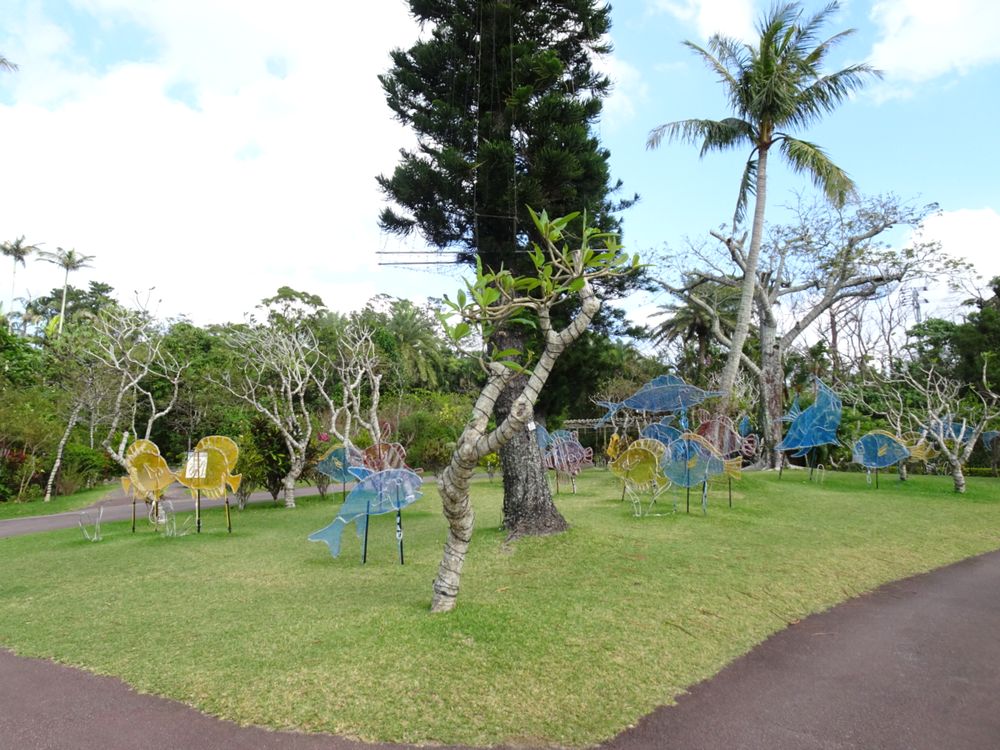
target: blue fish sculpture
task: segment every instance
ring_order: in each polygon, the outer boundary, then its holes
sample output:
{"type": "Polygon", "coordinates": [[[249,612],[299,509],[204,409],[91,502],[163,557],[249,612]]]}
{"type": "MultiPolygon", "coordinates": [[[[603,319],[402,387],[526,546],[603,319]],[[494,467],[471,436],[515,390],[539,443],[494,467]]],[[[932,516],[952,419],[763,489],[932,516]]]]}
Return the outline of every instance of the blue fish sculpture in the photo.
{"type": "Polygon", "coordinates": [[[399,511],[421,498],[422,478],[410,469],[390,469],[370,474],[359,481],[348,495],[332,523],[308,537],[309,541],[326,542],[333,557],[339,557],[342,533],[347,524],[354,522],[359,539],[364,537],[369,515],[377,515],[399,511]]]}
{"type": "Polygon", "coordinates": [[[946,440],[954,441],[957,445],[962,446],[973,439],[975,435],[975,431],[973,426],[965,421],[947,423],[942,420],[937,420],[924,427],[923,430],[924,434],[940,434],[946,440]]]}
{"type": "Polygon", "coordinates": [[[897,437],[887,432],[878,430],[867,433],[855,442],[852,449],[852,461],[870,469],[880,469],[895,465],[909,458],[911,454],[910,449],[897,437]]]}
{"type": "Polygon", "coordinates": [[[621,402],[598,402],[598,405],[609,410],[598,423],[598,427],[610,420],[621,410],[627,408],[636,411],[653,413],[674,412],[682,412],[708,399],[724,395],[719,391],[708,391],[686,383],[676,376],[666,375],[657,378],[644,385],[639,391],[621,402]]]}
{"type": "Polygon", "coordinates": [[[779,451],[797,451],[791,455],[798,457],[805,456],[811,448],[821,445],[838,443],[836,432],[841,420],[842,403],[840,398],[827,386],[816,377],[815,381],[818,389],[816,401],[805,409],[795,413],[799,404],[796,399],[789,413],[791,423],[785,437],[776,447],[779,451]]]}
{"type": "Polygon", "coordinates": [[[702,484],[715,476],[726,475],[735,478],[739,476],[742,462],[740,458],[725,460],[704,437],[695,433],[684,433],[681,437],[668,445],[666,453],[661,457],[660,464],[662,472],[676,485],[689,488],[702,484]]]}
{"type": "Polygon", "coordinates": [[[983,442],[983,445],[987,452],[994,450],[994,442],[1000,435],[1000,431],[994,430],[990,430],[982,432],[981,438],[983,442]]]}
{"type": "Polygon", "coordinates": [[[316,470],[326,475],[334,482],[342,482],[354,481],[355,477],[350,472],[351,464],[348,458],[348,453],[345,447],[340,446],[332,449],[316,464],[316,470]]]}
{"type": "Polygon", "coordinates": [[[681,434],[681,430],[668,424],[664,424],[661,422],[648,425],[641,430],[640,435],[641,437],[654,439],[666,445],[679,438],[681,434]]]}

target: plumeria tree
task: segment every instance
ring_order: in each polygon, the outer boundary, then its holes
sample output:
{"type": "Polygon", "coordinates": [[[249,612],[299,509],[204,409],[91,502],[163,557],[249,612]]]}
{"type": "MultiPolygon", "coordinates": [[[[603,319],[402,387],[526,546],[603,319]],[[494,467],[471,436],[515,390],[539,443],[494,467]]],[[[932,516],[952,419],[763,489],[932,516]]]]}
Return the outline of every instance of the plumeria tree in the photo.
{"type": "MultiPolygon", "coordinates": [[[[559,356],[587,329],[601,305],[592,283],[626,273],[638,267],[638,257],[628,258],[620,249],[615,236],[587,227],[585,219],[579,236],[573,237],[570,229],[579,217],[578,213],[555,219],[530,213],[541,239],[529,252],[535,274],[517,275],[508,270],[491,271],[478,264],[475,278],[454,300],[444,299],[453,316],[444,325],[455,343],[474,341],[485,347],[479,354],[488,379],[477,397],[470,419],[460,437],[449,464],[437,481],[449,530],[444,552],[433,586],[432,612],[453,610],[458,594],[462,570],[474,527],[474,514],[469,495],[469,483],[482,458],[500,449],[517,434],[534,431],[533,408],[559,356]],[[544,346],[536,353],[500,348],[496,332],[526,325],[539,328],[544,346]],[[488,426],[497,401],[504,389],[520,374],[523,383],[510,408],[492,429],[488,426]],[[565,326],[558,329],[553,322],[554,308],[575,299],[578,307],[565,326]]],[[[538,443],[530,441],[536,452],[538,443]]]]}

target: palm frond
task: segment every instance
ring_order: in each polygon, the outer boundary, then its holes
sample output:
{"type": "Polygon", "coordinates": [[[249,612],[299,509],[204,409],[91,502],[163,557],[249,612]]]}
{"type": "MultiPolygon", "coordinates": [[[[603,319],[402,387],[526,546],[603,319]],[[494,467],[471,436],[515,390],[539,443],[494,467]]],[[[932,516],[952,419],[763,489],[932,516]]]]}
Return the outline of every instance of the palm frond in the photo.
{"type": "MultiPolygon", "coordinates": [[[[682,43],[700,56],[709,68],[715,72],[723,83],[729,88],[737,86],[737,80],[733,75],[729,66],[731,62],[727,66],[729,43],[733,40],[725,40],[724,49],[728,51],[721,56],[727,59],[720,59],[711,52],[692,42],[686,40],[682,43]]],[[[717,42],[718,34],[710,38],[709,47],[718,50],[717,42]]],[[[735,69],[739,70],[740,66],[736,64],[735,69]]]]}
{"type": "Polygon", "coordinates": [[[19,70],[17,65],[0,54],[0,69],[4,70],[13,71],[19,70]]]}
{"type": "Polygon", "coordinates": [[[824,114],[831,112],[854,92],[861,90],[869,78],[882,78],[882,72],[867,64],[856,64],[817,79],[810,85],[802,89],[798,97],[798,105],[795,110],[781,125],[792,124],[800,127],[811,123],[824,114]]]}
{"type": "Polygon", "coordinates": [[[855,185],[846,172],[831,161],[818,145],[803,140],[793,138],[785,134],[780,134],[780,148],[782,153],[796,172],[804,173],[810,176],[815,186],[823,191],[829,201],[837,207],[842,207],[846,201],[855,191],[855,185]]]}
{"type": "Polygon", "coordinates": [[[757,175],[758,160],[755,156],[747,161],[741,180],[738,197],[733,219],[734,229],[739,226],[744,222],[749,201],[751,197],[756,195],[757,175]]]}
{"type": "Polygon", "coordinates": [[[724,150],[752,141],[753,129],[750,124],[737,118],[726,118],[722,120],[690,119],[666,123],[655,128],[649,134],[646,146],[651,149],[658,147],[665,137],[669,141],[677,140],[694,143],[702,141],[701,156],[712,150],[724,150]]]}

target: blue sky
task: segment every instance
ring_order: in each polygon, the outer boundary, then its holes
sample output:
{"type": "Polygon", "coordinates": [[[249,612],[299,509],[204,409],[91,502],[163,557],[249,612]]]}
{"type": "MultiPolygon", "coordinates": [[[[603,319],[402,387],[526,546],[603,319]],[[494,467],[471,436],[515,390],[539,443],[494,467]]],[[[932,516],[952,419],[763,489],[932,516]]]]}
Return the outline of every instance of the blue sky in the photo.
{"type": "MultiPolygon", "coordinates": [[[[390,48],[410,45],[418,33],[402,0],[355,2],[348,13],[333,3],[211,0],[5,0],[0,9],[0,53],[20,66],[18,73],[0,73],[0,240],[25,235],[29,241],[95,255],[94,267],[74,275],[73,284],[106,280],[127,303],[137,292],[163,315],[185,314],[200,323],[236,320],[283,284],[318,294],[334,309],[353,310],[379,292],[417,299],[455,290],[461,270],[379,268],[375,251],[421,249],[418,239],[403,241],[380,233],[375,220],[383,203],[373,176],[390,170],[411,136],[392,120],[375,76],[387,68],[390,48]]],[[[985,277],[1000,273],[1000,153],[993,139],[1000,103],[1000,7],[991,0],[882,0],[866,3],[847,1],[826,30],[858,29],[830,61],[837,66],[868,60],[884,71],[886,78],[801,135],[822,145],[865,194],[892,192],[917,203],[938,202],[943,210],[925,229],[951,253],[969,258],[985,277]]],[[[613,54],[600,63],[616,83],[598,131],[612,154],[612,173],[642,200],[624,215],[625,246],[646,255],[700,239],[730,216],[745,153],[699,158],[695,146],[667,143],[654,152],[644,149],[648,130],[665,121],[727,115],[721,87],[682,41],[704,42],[715,30],[746,39],[766,4],[737,0],[619,0],[613,8],[613,54]]],[[[769,219],[779,220],[794,191],[812,192],[807,180],[778,167],[771,172],[769,219]]],[[[17,273],[17,297],[44,293],[62,282],[58,268],[31,262],[17,273]]],[[[663,298],[636,298],[628,306],[639,319],[663,298]]],[[[10,286],[0,282],[5,309],[10,286]]]]}

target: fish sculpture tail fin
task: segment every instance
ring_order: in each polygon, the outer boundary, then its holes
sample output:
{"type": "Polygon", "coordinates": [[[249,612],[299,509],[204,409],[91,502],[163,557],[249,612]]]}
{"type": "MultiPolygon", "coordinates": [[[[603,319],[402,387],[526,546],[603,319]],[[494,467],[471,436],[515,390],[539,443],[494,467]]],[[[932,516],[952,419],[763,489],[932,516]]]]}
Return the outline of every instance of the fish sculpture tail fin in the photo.
{"type": "Polygon", "coordinates": [[[339,557],[341,542],[341,535],[346,523],[339,515],[331,524],[324,528],[309,535],[308,540],[316,542],[322,542],[326,543],[332,556],[336,558],[339,557]]]}
{"type": "Polygon", "coordinates": [[[614,417],[623,407],[623,402],[616,402],[598,401],[597,405],[608,410],[606,414],[598,421],[596,426],[602,426],[614,417]]]}
{"type": "Polygon", "coordinates": [[[937,453],[926,441],[921,441],[913,445],[907,446],[909,453],[909,458],[913,460],[925,462],[931,458],[937,453]]]}
{"type": "Polygon", "coordinates": [[[742,457],[737,457],[735,458],[727,459],[723,461],[723,474],[729,477],[737,479],[741,477],[742,467],[742,457]]]}
{"type": "Polygon", "coordinates": [[[239,488],[241,484],[242,477],[241,473],[236,475],[228,475],[225,479],[226,484],[229,486],[230,490],[234,493],[238,492],[239,488]]]}
{"type": "Polygon", "coordinates": [[[130,495],[131,485],[131,479],[127,476],[123,476],[121,479],[121,483],[123,490],[126,495],[130,495]]]}

